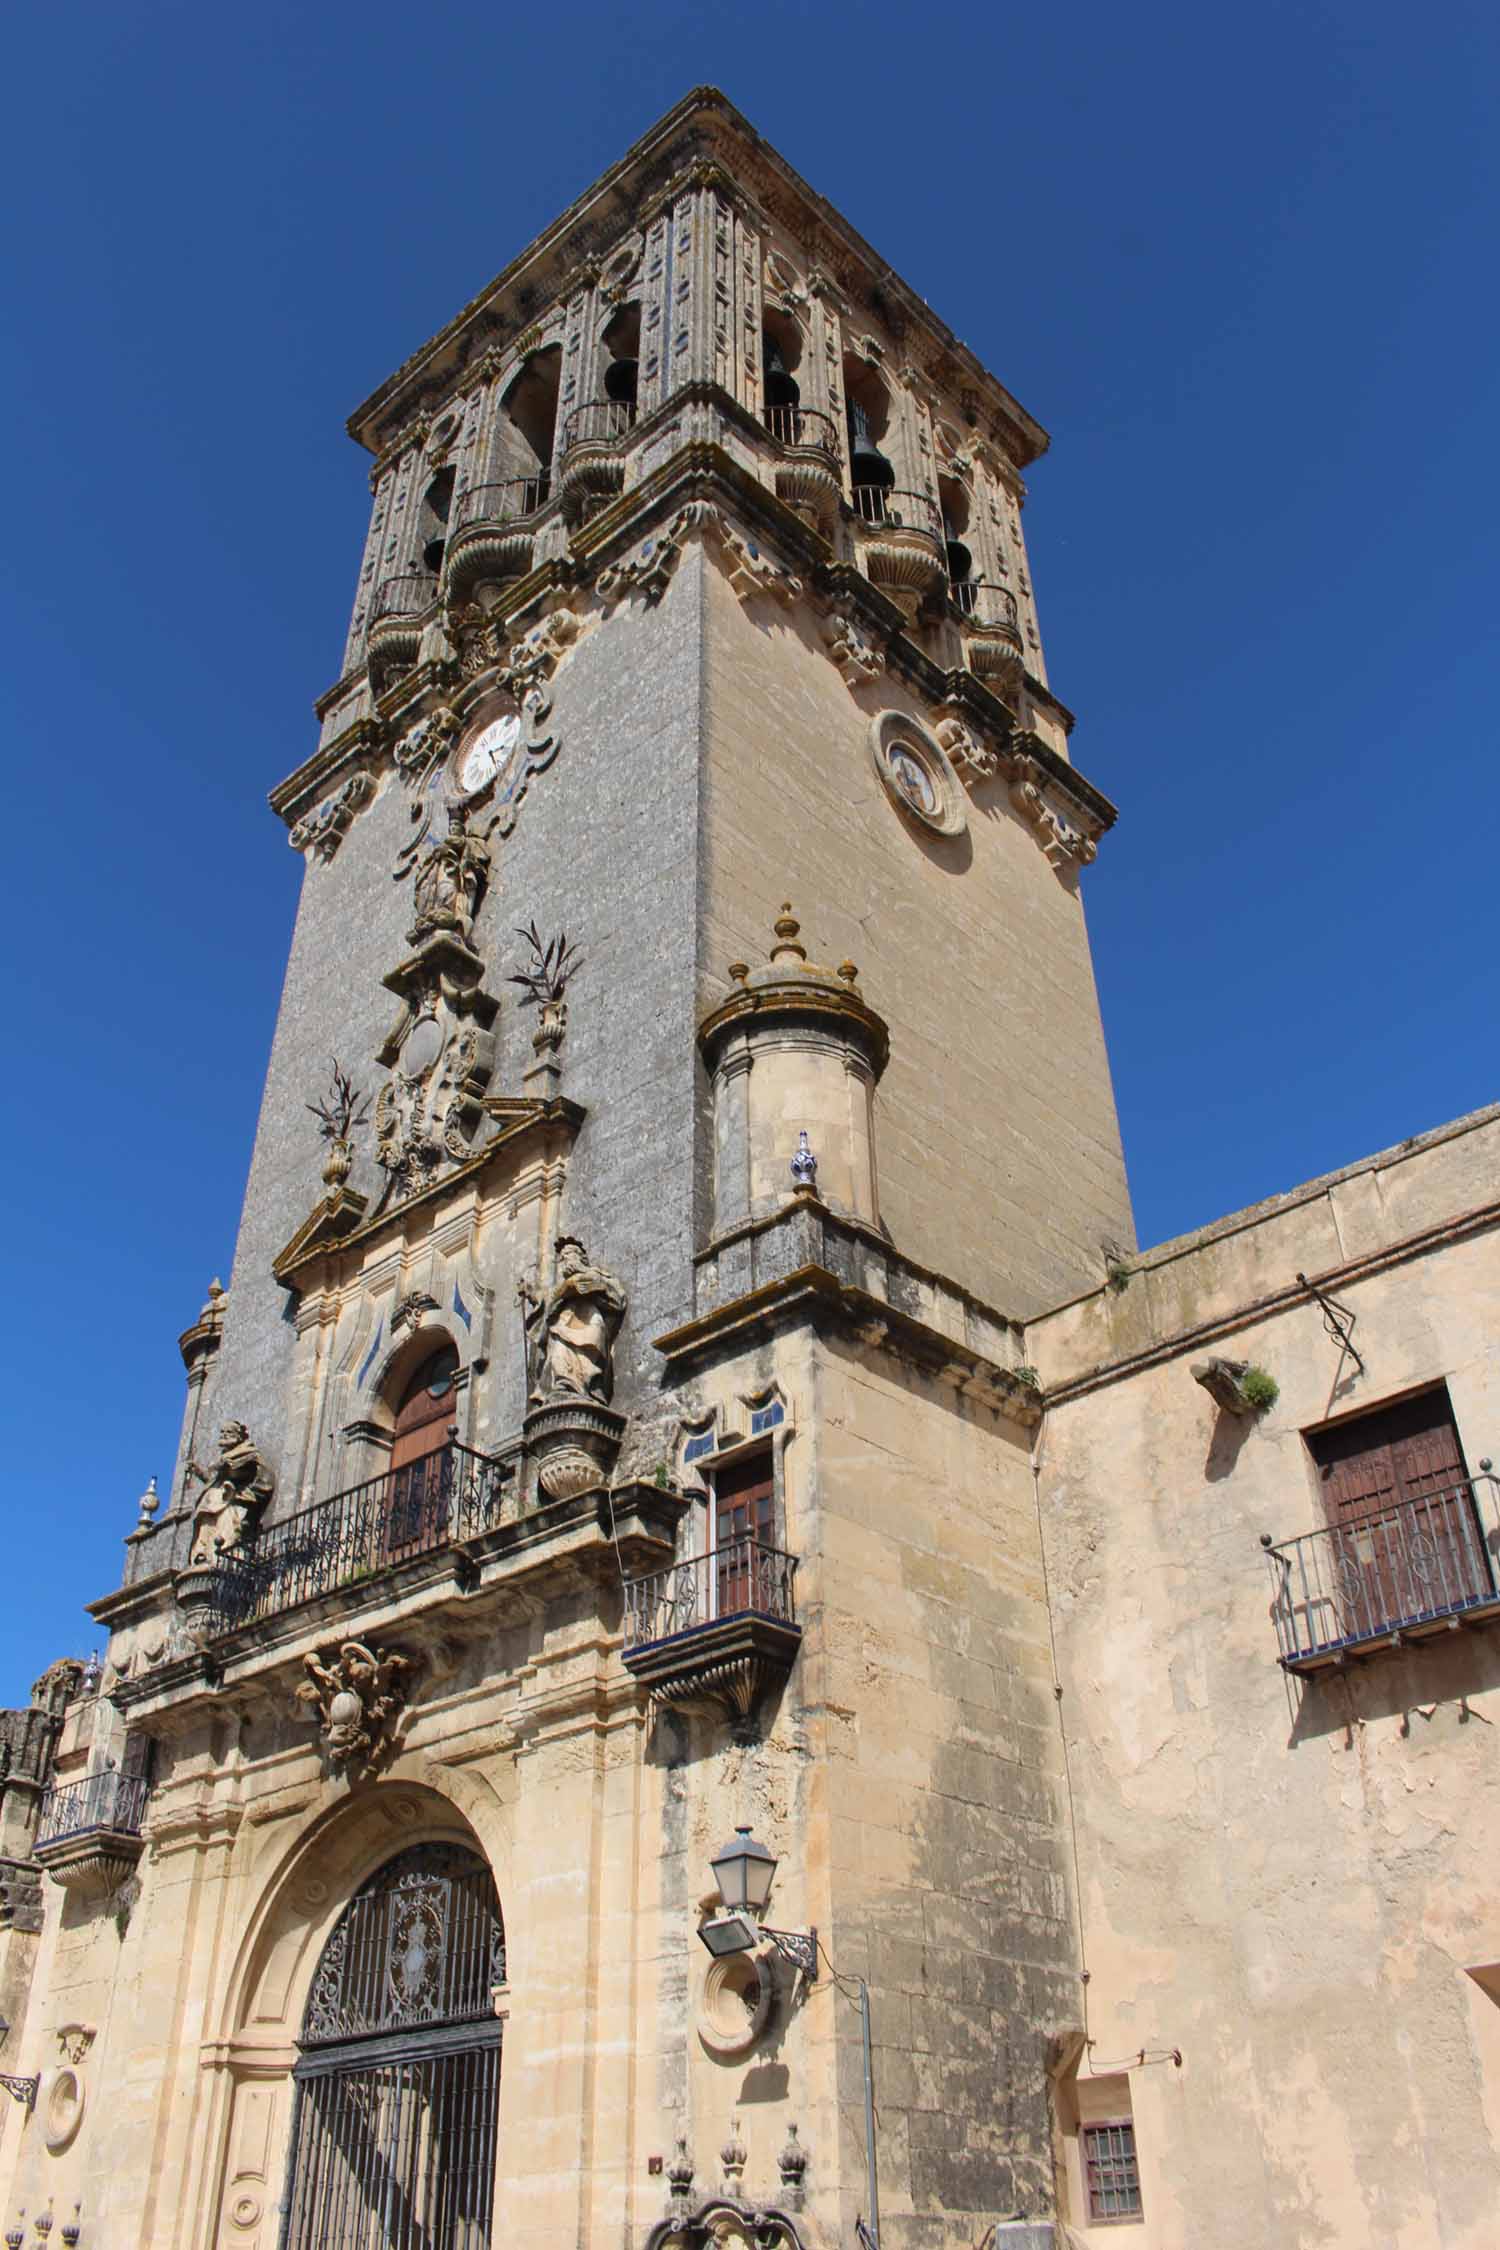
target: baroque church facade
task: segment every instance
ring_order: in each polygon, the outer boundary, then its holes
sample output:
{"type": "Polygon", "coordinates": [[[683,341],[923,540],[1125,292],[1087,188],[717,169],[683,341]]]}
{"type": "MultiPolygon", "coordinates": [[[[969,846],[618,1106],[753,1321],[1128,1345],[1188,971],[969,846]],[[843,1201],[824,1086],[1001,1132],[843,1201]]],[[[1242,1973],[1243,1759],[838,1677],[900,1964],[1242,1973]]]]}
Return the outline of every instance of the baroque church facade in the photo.
{"type": "Polygon", "coordinates": [[[1142,2249],[1492,2245],[1500,2091],[1495,1477],[1498,1111],[1484,1111],[1151,1252],[1136,1249],[1079,887],[1114,814],[1072,759],[1070,715],[1048,686],[1022,530],[1023,477],[1046,433],[720,94],[700,89],[667,116],[352,417],[374,496],[348,642],[313,754],[271,796],[306,870],[232,1272],[181,1337],[188,1400],[171,1488],[143,1497],[117,1588],[93,1603],[103,1662],[56,1664],[0,1729],[0,2210],[6,2241],[127,2250],[824,2250],[1096,2250],[1124,2226],[1142,2249]]]}

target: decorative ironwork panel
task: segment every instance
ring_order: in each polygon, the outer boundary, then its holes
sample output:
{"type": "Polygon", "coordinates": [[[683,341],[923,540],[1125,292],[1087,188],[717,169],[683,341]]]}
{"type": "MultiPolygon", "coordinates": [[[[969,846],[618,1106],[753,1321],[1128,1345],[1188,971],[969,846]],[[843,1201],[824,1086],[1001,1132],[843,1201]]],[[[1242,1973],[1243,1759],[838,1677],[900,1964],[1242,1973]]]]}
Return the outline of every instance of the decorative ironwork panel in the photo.
{"type": "Polygon", "coordinates": [[[298,2082],[293,2128],[293,2153],[281,2250],[487,2250],[491,2242],[501,2049],[497,2043],[441,2055],[401,2059],[310,2074],[298,2082]]]}
{"type": "Polygon", "coordinates": [[[490,1871],[473,1853],[454,1846],[421,1845],[387,1863],[351,1901],[327,1945],[312,1986],[302,2031],[304,2046],[362,2038],[399,2030],[493,2018],[493,1987],[505,1980],[505,1939],[498,1901],[490,1871]]]}
{"type": "Polygon", "coordinates": [[[501,2059],[501,2027],[494,2017],[493,1989],[505,1976],[504,1926],[492,1876],[479,1856],[458,1846],[424,1844],[390,1859],[354,1896],[325,1948],[305,2011],[280,2250],[490,2250],[501,2059]]]}

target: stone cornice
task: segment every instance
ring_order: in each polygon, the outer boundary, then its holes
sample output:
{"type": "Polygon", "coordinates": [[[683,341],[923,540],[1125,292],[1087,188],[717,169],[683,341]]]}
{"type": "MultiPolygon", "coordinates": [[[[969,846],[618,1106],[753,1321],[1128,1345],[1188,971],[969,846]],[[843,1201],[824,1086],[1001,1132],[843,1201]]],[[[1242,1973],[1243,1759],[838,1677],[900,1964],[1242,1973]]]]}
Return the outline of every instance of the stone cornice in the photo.
{"type": "Polygon", "coordinates": [[[874,1230],[834,1215],[816,1197],[803,1195],[769,1219],[755,1220],[720,1237],[696,1257],[698,1313],[693,1319],[653,1340],[674,1380],[715,1361],[739,1354],[771,1334],[802,1326],[843,1331],[872,1348],[890,1351],[921,1371],[990,1407],[1024,1430],[1040,1419],[1041,1396],[1021,1373],[1017,1326],[953,1282],[907,1260],[874,1230]]]}

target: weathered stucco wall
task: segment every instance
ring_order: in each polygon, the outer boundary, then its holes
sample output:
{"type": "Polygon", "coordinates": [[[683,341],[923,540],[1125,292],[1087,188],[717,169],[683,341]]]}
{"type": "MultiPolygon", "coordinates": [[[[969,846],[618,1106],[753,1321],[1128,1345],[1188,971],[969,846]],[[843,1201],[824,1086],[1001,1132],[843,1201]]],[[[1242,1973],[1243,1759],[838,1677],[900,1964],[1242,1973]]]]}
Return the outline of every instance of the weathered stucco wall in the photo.
{"type": "Polygon", "coordinates": [[[1500,1959],[1494,1731],[1500,1720],[1500,1637],[1487,1628],[1393,1649],[1304,1680],[1281,1671],[1262,1544],[1320,1528],[1323,1518],[1305,1431],[1435,1381],[1446,1381],[1471,1473],[1500,1438],[1500,1244],[1494,1200],[1500,1119],[1492,1110],[1148,1255],[1129,1281],[1031,1326],[1027,1348],[1051,1391],[1039,1455],[1050,1578],[1076,1814],[1093,2051],[1100,2069],[1145,2048],[1181,2048],[1182,2058],[1129,2072],[1145,2199],[1142,2250],[1194,2250],[1211,2239],[1266,2250],[1294,2241],[1339,2250],[1390,2243],[1414,2250],[1480,2250],[1493,2242],[1500,2086],[1500,2007],[1465,1972],[1500,1959]],[[1211,1350],[1266,1367],[1281,1387],[1275,1406],[1251,1421],[1220,1411],[1189,1372],[1211,1350]],[[1366,1373],[1357,1375],[1294,1277],[1318,1276],[1352,1314],[1366,1373]]]}
{"type": "Polygon", "coordinates": [[[889,707],[924,715],[893,673],[851,692],[821,642],[810,606],[782,609],[763,599],[744,607],[717,571],[709,572],[705,686],[701,995],[704,1010],[725,997],[729,962],[762,960],[781,901],[791,899],[814,960],[857,962],[863,993],[891,1025],[891,1061],[875,1101],[881,1216],[904,1253],[961,1281],[1009,1314],[1031,1315],[1101,1275],[1104,1244],[1134,1241],[1118,1131],[1076,876],[1059,877],[1008,802],[1001,779],[968,792],[967,834],[940,840],[904,820],[885,795],[870,759],[870,716],[889,707]]]}

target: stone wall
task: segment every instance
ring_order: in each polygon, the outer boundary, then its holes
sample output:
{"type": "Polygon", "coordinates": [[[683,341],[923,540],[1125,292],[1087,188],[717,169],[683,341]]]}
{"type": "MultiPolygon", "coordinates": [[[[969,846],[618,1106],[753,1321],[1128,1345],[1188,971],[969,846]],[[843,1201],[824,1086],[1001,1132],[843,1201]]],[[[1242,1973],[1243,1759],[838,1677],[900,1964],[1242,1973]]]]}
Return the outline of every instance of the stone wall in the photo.
{"type": "Polygon", "coordinates": [[[1500,1640],[1493,1629],[1449,1633],[1299,1679],[1279,1669],[1270,1573],[1261,1544],[1320,1529],[1324,1519],[1305,1431],[1435,1381],[1446,1382],[1471,1473],[1498,1448],[1500,1256],[1494,1196],[1500,1113],[1490,1110],[1148,1254],[1128,1280],[1031,1325],[1027,1348],[1052,1392],[1040,1448],[1048,1557],[1077,1819],[1093,2052],[1098,2069],[1150,2049],[1160,2058],[1128,2072],[1144,2185],[1143,2250],[1191,2250],[1231,2229],[1237,2250],[1279,2250],[1288,2240],[1358,2250],[1375,2241],[1476,2250],[1492,2242],[1500,2114],[1500,2002],[1467,1971],[1500,1961],[1494,1730],[1500,1722],[1500,1640]],[[1189,1372],[1210,1351],[1264,1366],[1281,1395],[1261,1418],[1220,1411],[1189,1372]],[[1352,1314],[1363,1375],[1329,1335],[1296,1273],[1310,1273],[1352,1314]]]}
{"type": "Polygon", "coordinates": [[[955,1278],[1010,1314],[1027,1316],[1096,1280],[1104,1267],[1102,1244],[1134,1241],[1123,1162],[1076,875],[1060,878],[1009,805],[1003,779],[982,783],[969,797],[967,834],[941,841],[902,819],[876,779],[867,741],[873,712],[919,707],[892,673],[852,693],[829,658],[810,608],[743,607],[716,572],[709,576],[703,860],[702,1006],[725,997],[729,961],[763,959],[779,903],[791,899],[814,960],[857,962],[863,994],[891,1025],[891,1060],[875,1101],[881,1216],[903,1253],[955,1278]]]}

